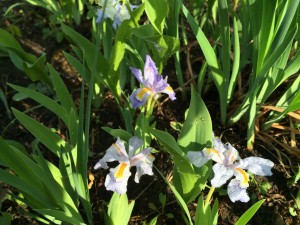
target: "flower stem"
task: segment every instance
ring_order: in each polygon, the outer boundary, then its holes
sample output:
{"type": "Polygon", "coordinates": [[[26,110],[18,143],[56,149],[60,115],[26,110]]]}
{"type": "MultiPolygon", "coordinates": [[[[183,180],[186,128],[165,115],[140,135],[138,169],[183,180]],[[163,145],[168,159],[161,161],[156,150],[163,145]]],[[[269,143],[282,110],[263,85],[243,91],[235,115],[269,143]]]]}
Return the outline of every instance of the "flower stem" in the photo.
{"type": "Polygon", "coordinates": [[[212,185],[211,187],[205,201],[205,207],[207,207],[210,203],[212,195],[215,189],[214,185],[213,187],[212,185]]]}
{"type": "Polygon", "coordinates": [[[146,109],[146,113],[145,115],[149,122],[149,119],[151,115],[152,115],[154,102],[153,99],[154,101],[153,97],[155,96],[151,95],[148,97],[148,99],[146,109]]]}

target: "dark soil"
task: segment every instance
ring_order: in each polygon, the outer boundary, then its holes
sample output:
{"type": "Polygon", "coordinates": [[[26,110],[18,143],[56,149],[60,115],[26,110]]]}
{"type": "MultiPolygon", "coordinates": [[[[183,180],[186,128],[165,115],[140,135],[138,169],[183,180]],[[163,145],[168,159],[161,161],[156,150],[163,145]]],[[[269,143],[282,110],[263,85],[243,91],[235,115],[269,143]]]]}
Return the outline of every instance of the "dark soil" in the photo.
{"type": "MultiPolygon", "coordinates": [[[[218,95],[212,86],[207,93],[202,96],[211,114],[215,134],[221,137],[223,142],[229,142],[239,150],[242,157],[259,156],[272,160],[276,165],[273,171],[273,176],[265,178],[257,177],[256,182],[252,181],[248,191],[252,200],[248,203],[232,203],[227,196],[223,195],[224,191],[220,190],[214,194],[214,198],[218,198],[219,204],[219,224],[234,224],[241,215],[252,205],[260,199],[267,199],[248,225],[295,225],[300,224],[300,213],[293,217],[289,212],[289,208],[295,204],[294,197],[299,189],[299,185],[290,185],[289,182],[297,169],[300,159],[290,156],[291,163],[286,162],[280,163],[277,152],[269,147],[269,143],[256,140],[254,151],[249,151],[245,148],[246,144],[246,124],[241,121],[233,127],[227,128],[222,126],[220,121],[218,95]],[[272,185],[265,193],[260,192],[260,187],[265,181],[272,185]]],[[[69,43],[65,40],[61,43],[57,43],[54,37],[43,38],[42,28],[48,26],[47,19],[48,15],[46,11],[32,6],[22,6],[23,12],[20,12],[20,8],[16,8],[12,11],[11,18],[2,18],[1,25],[5,30],[17,19],[16,26],[20,29],[22,36],[17,38],[25,50],[39,57],[43,51],[47,54],[48,61],[59,71],[72,95],[75,102],[79,100],[81,81],[76,72],[63,56],[62,51],[70,51],[69,43]]],[[[131,176],[128,186],[128,197],[130,201],[135,199],[135,205],[130,224],[134,225],[149,221],[159,214],[148,206],[149,202],[155,204],[161,213],[157,224],[185,224],[182,218],[182,212],[172,192],[156,170],[154,176],[144,176],[139,184],[135,184],[131,176]],[[167,204],[163,212],[159,198],[160,193],[167,196],[167,204]]],[[[90,191],[94,209],[95,224],[101,224],[98,213],[103,206],[104,202],[108,202],[113,193],[105,190],[104,182],[107,171],[103,170],[93,171],[93,166],[100,156],[115,140],[111,136],[101,129],[102,126],[119,127],[124,128],[123,122],[119,115],[118,108],[110,92],[107,91],[100,109],[93,109],[91,121],[91,142],[90,150],[94,155],[89,162],[90,171],[95,177],[95,183],[90,191]]],[[[35,102],[27,99],[17,102],[12,99],[15,92],[6,85],[10,83],[26,86],[32,82],[24,74],[15,68],[8,58],[0,58],[0,87],[5,93],[9,106],[24,111],[36,106],[35,102]]],[[[182,93],[178,92],[176,102],[167,101],[155,111],[158,130],[167,130],[175,137],[179,134],[170,127],[171,121],[184,122],[184,113],[190,103],[182,98],[182,93]]],[[[0,131],[5,139],[10,139],[20,142],[30,151],[34,137],[30,134],[16,121],[7,114],[3,105],[0,100],[0,131]]],[[[19,212],[20,207],[16,202],[5,200],[2,204],[2,211],[6,211],[12,214],[14,219],[12,224],[16,225],[27,224],[40,224],[19,212]]],[[[43,108],[38,109],[30,111],[29,115],[50,127],[56,128],[62,126],[52,113],[43,108]]],[[[155,165],[168,179],[172,174],[172,161],[166,152],[156,153],[155,165]]],[[[177,87],[174,67],[170,61],[163,73],[168,75],[173,87],[177,87]]],[[[197,46],[193,46],[193,58],[202,57],[197,46]]],[[[13,3],[9,1],[0,4],[0,9],[3,10],[13,3]]],[[[195,211],[196,203],[189,206],[192,215],[195,211]]],[[[5,190],[13,190],[1,183],[5,190]]],[[[182,53],[183,62],[186,58],[186,54],[182,53]]],[[[285,150],[277,146],[283,153],[285,150]]],[[[158,143],[153,143],[159,149],[158,143]]],[[[185,95],[189,95],[188,88],[185,95]]]]}

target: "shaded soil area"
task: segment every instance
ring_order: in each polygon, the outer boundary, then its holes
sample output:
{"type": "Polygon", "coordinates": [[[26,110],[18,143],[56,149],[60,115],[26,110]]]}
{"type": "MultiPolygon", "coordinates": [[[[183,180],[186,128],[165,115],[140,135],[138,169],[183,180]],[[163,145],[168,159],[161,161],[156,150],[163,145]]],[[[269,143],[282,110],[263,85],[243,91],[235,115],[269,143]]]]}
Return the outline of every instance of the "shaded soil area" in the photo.
{"type": "MultiPolygon", "coordinates": [[[[295,216],[290,215],[289,208],[294,206],[299,185],[291,184],[292,179],[299,163],[299,158],[290,155],[281,147],[275,144],[280,153],[269,144],[257,138],[254,150],[250,151],[246,149],[246,124],[243,120],[229,128],[221,125],[219,109],[219,102],[217,92],[212,85],[202,96],[213,119],[213,129],[216,135],[221,137],[223,142],[229,142],[238,149],[242,157],[257,156],[263,157],[271,160],[276,164],[271,177],[255,177],[247,191],[252,199],[247,203],[232,203],[222,188],[214,194],[213,202],[218,197],[219,205],[219,224],[234,224],[243,213],[252,205],[260,199],[267,199],[248,225],[295,225],[300,224],[300,212],[295,216]],[[280,159],[281,152],[287,155],[288,159],[280,159]],[[267,184],[268,188],[264,188],[267,184]]],[[[48,26],[48,21],[42,18],[48,18],[47,12],[41,9],[33,10],[31,6],[27,6],[20,12],[20,8],[15,9],[14,18],[0,20],[2,28],[7,29],[17,17],[19,22],[13,24],[20,29],[22,36],[17,38],[25,50],[37,56],[46,53],[47,59],[61,75],[74,99],[75,104],[79,102],[81,83],[81,79],[76,72],[63,56],[62,51],[70,51],[69,43],[65,40],[58,44],[53,37],[43,38],[43,32],[41,28],[48,26]],[[26,17],[26,21],[19,18],[26,17]]],[[[135,200],[135,204],[130,223],[132,225],[142,224],[159,215],[157,224],[185,224],[182,218],[182,211],[169,187],[156,170],[154,176],[143,176],[140,183],[136,184],[131,176],[128,186],[128,197],[130,201],[135,200]],[[167,202],[166,206],[162,208],[159,198],[160,193],[166,196],[167,202]],[[157,206],[155,211],[153,205],[157,206]]],[[[95,182],[90,191],[93,205],[95,224],[101,224],[102,219],[98,218],[105,205],[110,199],[113,193],[105,191],[104,182],[108,170],[93,171],[92,167],[115,140],[100,127],[107,126],[114,128],[124,128],[124,124],[119,114],[120,113],[111,93],[107,89],[101,108],[92,110],[90,138],[90,148],[92,156],[89,161],[89,170],[95,177],[95,182]]],[[[9,58],[1,57],[0,62],[0,88],[4,91],[9,107],[13,107],[23,111],[27,111],[29,115],[49,127],[59,129],[64,126],[59,119],[46,109],[40,107],[33,101],[29,99],[18,101],[13,100],[16,93],[6,84],[11,83],[26,86],[32,83],[21,71],[17,70],[9,58]]],[[[169,101],[165,102],[154,111],[158,129],[168,131],[176,138],[179,134],[171,128],[170,123],[175,122],[183,123],[184,119],[184,114],[189,105],[189,91],[187,87],[185,92],[177,92],[177,101],[173,102],[169,101]]],[[[0,100],[0,131],[3,138],[17,141],[23,144],[30,153],[34,142],[34,137],[30,134],[13,118],[12,114],[7,113],[2,102],[0,100]]],[[[25,224],[40,224],[20,212],[21,205],[7,199],[2,204],[2,211],[6,211],[12,214],[14,219],[12,224],[18,225],[25,224]]],[[[160,151],[156,154],[154,164],[169,181],[172,177],[172,161],[167,153],[160,151]]],[[[178,87],[172,60],[170,60],[163,74],[167,75],[174,88],[178,87]]],[[[204,58],[198,46],[194,44],[191,48],[192,59],[204,58]]],[[[270,129],[267,133],[283,143],[285,135],[278,135],[279,131],[270,129]]],[[[189,205],[190,213],[194,215],[196,208],[196,202],[189,205]]],[[[9,190],[15,191],[1,182],[2,192],[9,190]]],[[[185,62],[187,58],[186,52],[182,52],[182,61],[185,62]]],[[[153,142],[154,148],[160,149],[159,143],[153,142]]],[[[51,159],[52,155],[45,151],[45,157],[51,159]]],[[[5,9],[8,5],[1,3],[0,8],[5,9]]],[[[88,26],[84,24],[83,31],[87,30],[88,26]]],[[[187,65],[183,65],[183,71],[187,70],[187,65]]],[[[195,65],[195,71],[200,70],[195,65]]]]}

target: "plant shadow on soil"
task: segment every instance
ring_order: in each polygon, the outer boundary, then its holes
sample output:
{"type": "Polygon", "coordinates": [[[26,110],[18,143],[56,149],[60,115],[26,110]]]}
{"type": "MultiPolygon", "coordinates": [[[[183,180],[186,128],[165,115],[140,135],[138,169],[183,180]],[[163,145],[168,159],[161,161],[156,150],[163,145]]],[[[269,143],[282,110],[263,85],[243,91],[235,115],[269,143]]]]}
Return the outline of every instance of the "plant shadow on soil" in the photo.
{"type": "MultiPolygon", "coordinates": [[[[213,119],[213,126],[216,136],[222,135],[222,142],[229,142],[239,150],[242,158],[255,155],[272,160],[276,165],[273,171],[273,176],[265,178],[257,177],[257,183],[253,182],[247,190],[252,199],[247,203],[232,203],[222,190],[214,194],[214,198],[218,198],[219,204],[219,224],[234,224],[241,215],[252,205],[260,199],[267,199],[248,225],[295,225],[300,224],[299,211],[296,217],[290,216],[289,209],[294,203],[293,197],[297,194],[297,187],[288,185],[286,173],[279,164],[278,160],[271,151],[267,151],[266,143],[256,142],[254,151],[245,150],[246,142],[246,125],[242,121],[230,128],[225,128],[220,125],[219,104],[216,90],[212,87],[209,93],[202,96],[213,119]],[[263,182],[269,182],[272,187],[265,193],[260,193],[260,187],[263,182]]],[[[92,170],[93,166],[102,156],[105,151],[115,140],[100,127],[109,126],[115,128],[124,127],[115,102],[108,90],[100,109],[93,109],[91,121],[91,152],[95,155],[89,159],[89,171],[95,175],[95,182],[90,191],[93,207],[95,224],[101,224],[100,211],[105,209],[105,204],[109,202],[112,192],[105,191],[104,182],[108,170],[92,170]]],[[[149,207],[148,203],[153,202],[160,211],[159,193],[165,194],[167,198],[167,204],[163,212],[159,217],[157,224],[185,224],[182,218],[182,211],[169,187],[154,169],[154,176],[143,176],[139,184],[134,183],[132,176],[128,185],[128,199],[136,201],[130,222],[131,225],[141,224],[154,218],[158,213],[149,207]],[[167,213],[172,213],[175,217],[169,218],[167,213]]],[[[76,103],[78,104],[81,85],[76,73],[63,56],[62,51],[69,50],[69,43],[65,41],[58,45],[53,38],[41,39],[41,29],[31,25],[38,19],[31,14],[32,18],[20,26],[23,36],[20,41],[24,49],[38,56],[34,46],[39,46],[47,54],[47,58],[61,74],[76,103]]],[[[27,99],[17,102],[12,100],[14,93],[6,84],[6,82],[26,86],[32,82],[21,72],[17,70],[8,58],[0,58],[1,76],[1,87],[5,92],[9,106],[22,110],[26,110],[36,106],[35,102],[27,99]]],[[[184,122],[184,113],[190,104],[181,97],[181,93],[177,93],[178,99],[174,102],[168,101],[155,110],[157,129],[168,130],[174,137],[178,135],[170,126],[171,121],[184,122]]],[[[0,103],[0,132],[6,127],[4,138],[19,141],[30,151],[34,138],[16,121],[7,127],[11,120],[6,113],[1,101],[0,103]]],[[[2,205],[2,210],[10,212],[14,217],[13,225],[27,224],[40,224],[18,212],[19,205],[6,199],[2,205]]],[[[28,114],[48,126],[55,128],[63,126],[55,116],[44,108],[36,109],[28,114]]],[[[154,164],[166,177],[170,177],[172,173],[172,161],[168,154],[160,151],[156,156],[154,164]]],[[[168,74],[170,82],[176,87],[174,65],[170,62],[162,74],[168,74]]],[[[191,204],[189,208],[192,216],[195,212],[195,204],[191,204]]],[[[15,191],[9,187],[1,184],[3,189],[15,191]]],[[[44,151],[45,157],[53,158],[53,156],[44,151]]],[[[293,159],[295,166],[300,160],[293,159]]],[[[195,54],[200,54],[200,50],[196,49],[195,54]]],[[[156,142],[154,147],[159,147],[156,142]]],[[[46,12],[40,10],[42,14],[46,12]]],[[[5,25],[4,21],[0,21],[5,25]]]]}

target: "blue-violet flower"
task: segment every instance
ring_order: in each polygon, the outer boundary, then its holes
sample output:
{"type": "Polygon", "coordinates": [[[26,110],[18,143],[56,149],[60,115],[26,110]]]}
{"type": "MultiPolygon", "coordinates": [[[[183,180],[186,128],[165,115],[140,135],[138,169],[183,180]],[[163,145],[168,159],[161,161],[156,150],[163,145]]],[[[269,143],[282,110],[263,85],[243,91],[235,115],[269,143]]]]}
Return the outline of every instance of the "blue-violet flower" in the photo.
{"type": "Polygon", "coordinates": [[[164,80],[161,75],[159,75],[155,64],[149,55],[147,55],[145,64],[144,69],[144,76],[142,75],[142,71],[139,69],[134,68],[130,67],[131,70],[134,75],[137,79],[143,86],[143,87],[136,89],[130,96],[130,100],[134,109],[145,104],[149,96],[154,97],[154,99],[158,98],[160,93],[164,93],[168,94],[171,100],[176,100],[175,93],[171,87],[167,82],[167,76],[164,80]]]}

